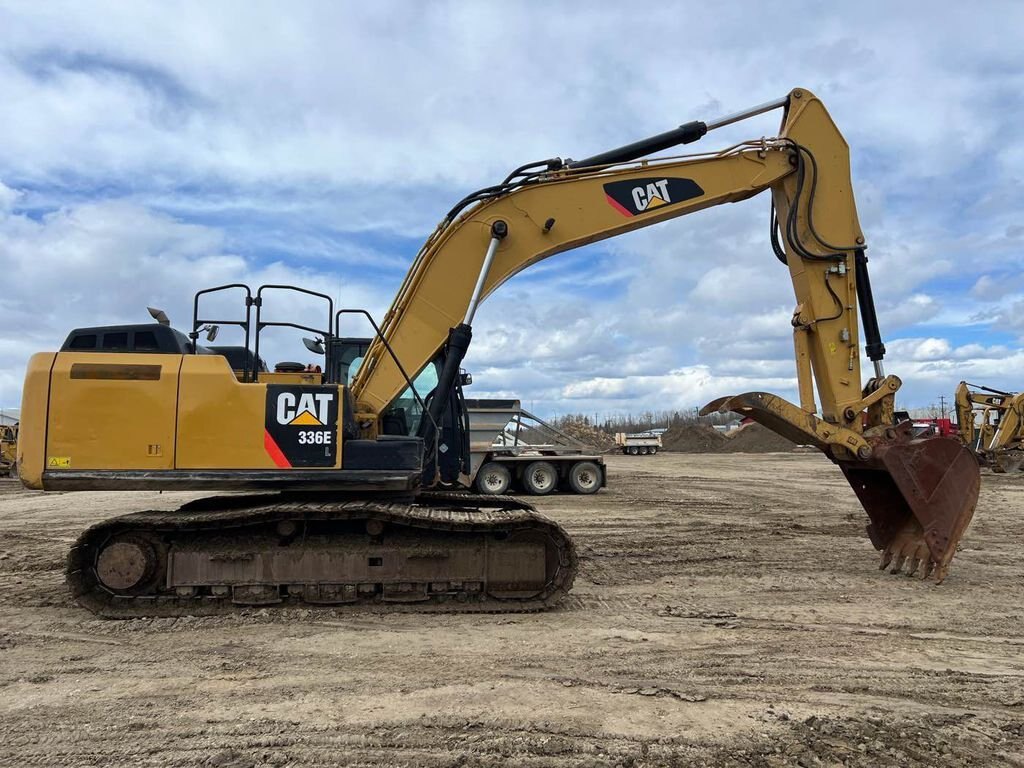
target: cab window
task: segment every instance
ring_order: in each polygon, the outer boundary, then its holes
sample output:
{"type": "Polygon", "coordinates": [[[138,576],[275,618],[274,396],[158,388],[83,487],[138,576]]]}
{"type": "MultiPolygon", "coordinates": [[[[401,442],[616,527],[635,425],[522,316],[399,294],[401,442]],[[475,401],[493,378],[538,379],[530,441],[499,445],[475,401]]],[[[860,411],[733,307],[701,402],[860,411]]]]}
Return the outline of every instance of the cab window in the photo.
{"type": "Polygon", "coordinates": [[[363,362],[364,358],[362,355],[353,359],[348,368],[348,377],[344,384],[349,385],[353,381],[363,362]]]}
{"type": "MultiPolygon", "coordinates": [[[[404,412],[405,422],[408,428],[407,435],[417,435],[423,416],[423,410],[414,396],[411,388],[407,387],[403,392],[392,404],[388,410],[389,413],[397,416],[400,410],[404,412]]],[[[413,382],[416,391],[425,402],[436,387],[438,382],[438,370],[436,364],[431,362],[415,378],[413,382]]]]}

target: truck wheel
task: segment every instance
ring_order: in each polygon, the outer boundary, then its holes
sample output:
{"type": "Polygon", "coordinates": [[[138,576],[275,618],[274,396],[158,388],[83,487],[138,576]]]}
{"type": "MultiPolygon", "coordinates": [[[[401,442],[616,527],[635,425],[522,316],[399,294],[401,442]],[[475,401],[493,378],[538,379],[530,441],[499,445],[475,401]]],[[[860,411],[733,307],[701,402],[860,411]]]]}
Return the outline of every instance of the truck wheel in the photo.
{"type": "Polygon", "coordinates": [[[646,447],[641,447],[640,451],[641,455],[648,455],[649,452],[649,448],[645,446],[646,447]]]}
{"type": "Polygon", "coordinates": [[[601,488],[601,471],[597,464],[590,462],[578,462],[571,467],[569,473],[569,484],[574,493],[587,495],[595,493],[601,488]]]}
{"type": "Polygon", "coordinates": [[[628,450],[630,455],[638,455],[639,451],[639,448],[635,446],[630,446],[628,450]]]}
{"type": "Polygon", "coordinates": [[[622,454],[624,455],[628,455],[629,451],[629,448],[625,446],[623,446],[622,449],[622,454]]]}
{"type": "Polygon", "coordinates": [[[649,452],[652,456],[658,452],[658,447],[656,446],[652,446],[654,447],[650,447],[649,452]]]}
{"type": "Polygon", "coordinates": [[[529,463],[523,472],[522,481],[525,491],[532,495],[545,495],[551,493],[556,487],[558,483],[558,475],[553,465],[543,461],[529,463]]]}
{"type": "Polygon", "coordinates": [[[477,474],[475,484],[480,493],[490,495],[501,495],[506,493],[511,483],[511,473],[507,467],[497,462],[488,462],[481,467],[477,474]]]}

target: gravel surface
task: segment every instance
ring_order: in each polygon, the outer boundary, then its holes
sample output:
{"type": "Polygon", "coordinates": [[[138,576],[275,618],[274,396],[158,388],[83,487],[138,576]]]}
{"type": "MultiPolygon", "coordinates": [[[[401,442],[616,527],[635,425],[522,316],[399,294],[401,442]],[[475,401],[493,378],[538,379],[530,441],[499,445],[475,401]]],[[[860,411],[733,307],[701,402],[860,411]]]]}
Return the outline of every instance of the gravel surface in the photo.
{"type": "Polygon", "coordinates": [[[172,508],[197,495],[141,493],[41,494],[0,483],[0,765],[265,766],[308,765],[399,766],[847,766],[1024,765],[1024,475],[984,475],[980,508],[944,585],[880,573],[863,529],[866,518],[838,470],[817,454],[660,454],[652,457],[608,456],[610,488],[593,497],[553,496],[536,502],[575,536],[582,560],[575,590],[560,610],[528,615],[449,615],[330,610],[248,610],[235,617],[99,621],[72,603],[63,587],[62,564],[68,544],[92,521],[137,509],[172,508]]]}

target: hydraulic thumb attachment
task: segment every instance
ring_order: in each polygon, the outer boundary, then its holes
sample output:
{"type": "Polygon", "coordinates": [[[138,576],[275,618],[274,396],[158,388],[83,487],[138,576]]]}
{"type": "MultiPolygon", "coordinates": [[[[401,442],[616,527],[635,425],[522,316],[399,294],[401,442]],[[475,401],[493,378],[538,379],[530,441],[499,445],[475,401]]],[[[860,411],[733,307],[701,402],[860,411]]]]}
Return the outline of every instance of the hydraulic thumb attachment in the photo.
{"type": "Polygon", "coordinates": [[[730,411],[748,417],[798,444],[814,445],[840,467],[869,517],[867,532],[874,547],[882,553],[880,568],[927,578],[931,575],[938,584],[945,578],[958,544],[972,518],[980,490],[980,473],[977,460],[956,438],[937,436],[913,439],[910,421],[867,429],[864,433],[826,421],[777,396],[761,392],[752,392],[714,400],[701,410],[701,414],[730,411]]]}

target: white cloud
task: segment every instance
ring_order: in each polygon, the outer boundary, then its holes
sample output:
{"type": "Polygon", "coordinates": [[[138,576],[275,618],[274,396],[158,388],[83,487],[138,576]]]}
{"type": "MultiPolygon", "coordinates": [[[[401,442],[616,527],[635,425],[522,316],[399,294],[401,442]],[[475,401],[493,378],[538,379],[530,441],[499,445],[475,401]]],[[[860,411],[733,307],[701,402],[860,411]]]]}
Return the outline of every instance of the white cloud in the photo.
{"type": "Polygon", "coordinates": [[[0,216],[13,209],[15,203],[21,195],[18,191],[7,186],[0,180],[0,216]]]}
{"type": "Polygon", "coordinates": [[[971,297],[981,300],[990,300],[1002,298],[1005,295],[1013,290],[1011,285],[1002,280],[997,280],[994,276],[985,274],[980,276],[976,281],[970,290],[971,297]]]}
{"type": "Polygon", "coordinates": [[[952,346],[948,340],[940,338],[925,338],[921,339],[903,338],[894,341],[887,345],[888,353],[895,359],[908,359],[916,361],[935,361],[950,358],[952,351],[952,346]]]}
{"type": "Polygon", "coordinates": [[[885,304],[877,307],[880,323],[883,328],[890,329],[901,329],[926,323],[934,319],[942,310],[942,303],[931,296],[923,293],[914,293],[896,300],[891,300],[885,304]]]}
{"type": "Polygon", "coordinates": [[[582,410],[623,410],[634,408],[638,402],[650,404],[654,410],[682,410],[706,403],[718,397],[766,388],[784,396],[794,397],[795,378],[778,378],[731,376],[716,375],[708,366],[694,366],[675,370],[659,376],[635,376],[620,378],[596,378],[575,382],[564,387],[561,395],[571,400],[585,401],[588,405],[582,410]]]}
{"type": "MultiPolygon", "coordinates": [[[[298,284],[326,292],[350,306],[367,306],[380,318],[387,299],[379,289],[352,280],[343,284],[328,274],[275,262],[260,264],[225,250],[223,233],[214,228],[184,223],[129,203],[104,201],[53,211],[36,220],[17,212],[0,219],[0,273],[4,289],[0,293],[0,313],[4,318],[4,330],[0,340],[0,406],[17,405],[25,363],[32,352],[57,349],[73,327],[149,321],[146,306],[164,308],[177,328],[190,330],[193,292],[199,288],[233,282],[298,284]]],[[[322,328],[327,322],[326,306],[278,294],[268,299],[268,320],[293,314],[301,321],[322,328]]],[[[268,332],[268,358],[272,360],[295,356],[297,339],[268,332]]],[[[224,317],[241,317],[240,293],[227,302],[215,300],[208,307],[224,317]]],[[[225,327],[220,343],[239,343],[225,327]]]]}
{"type": "MultiPolygon", "coordinates": [[[[445,178],[463,184],[482,183],[523,158],[589,153],[696,118],[707,118],[779,95],[798,84],[827,93],[844,125],[892,152],[892,162],[914,174],[935,174],[935,152],[943,149],[944,172],[989,149],[999,125],[995,112],[981,111],[977,73],[947,55],[973,40],[991,39],[990,49],[970,63],[987,67],[986,88],[1004,88],[1015,83],[1012,68],[998,66],[999,37],[1020,26],[1020,7],[1003,6],[995,30],[983,10],[949,5],[932,13],[928,36],[906,34],[920,24],[914,11],[885,6],[886,25],[874,24],[870,10],[854,18],[809,4],[794,4],[791,11],[761,16],[749,35],[742,32],[750,17],[743,8],[646,9],[642,16],[613,4],[595,5],[584,14],[571,4],[548,4],[544,9],[445,4],[414,6],[382,2],[367,6],[313,4],[284,13],[274,4],[176,6],[66,3],[4,11],[0,39],[7,53],[1,72],[7,118],[0,130],[8,156],[6,172],[38,174],[80,170],[85,159],[99,172],[132,174],[159,169],[193,179],[212,174],[254,182],[291,177],[313,183],[325,179],[358,184],[445,178]],[[686,49],[686,68],[666,65],[664,53],[686,49]],[[641,34],[644,46],[620,45],[623,27],[641,34]],[[804,18],[809,35],[791,38],[791,18],[804,18]]],[[[760,120],[758,131],[771,131],[775,117],[760,120]]],[[[749,125],[726,134],[748,137],[749,125]]]]}

